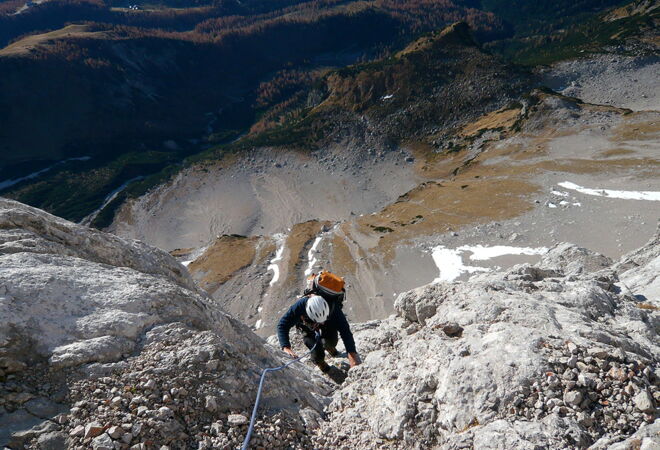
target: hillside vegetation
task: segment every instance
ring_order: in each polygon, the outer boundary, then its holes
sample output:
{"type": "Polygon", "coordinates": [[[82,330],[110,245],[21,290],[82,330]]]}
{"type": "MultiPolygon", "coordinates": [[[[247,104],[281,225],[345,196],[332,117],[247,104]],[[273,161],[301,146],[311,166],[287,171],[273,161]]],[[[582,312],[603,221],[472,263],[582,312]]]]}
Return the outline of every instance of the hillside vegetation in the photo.
{"type": "MultiPolygon", "coordinates": [[[[445,0],[297,1],[182,1],[136,2],[137,10],[117,1],[52,0],[40,3],[0,2],[0,98],[0,181],[16,180],[51,166],[50,171],[6,187],[0,193],[79,221],[99,207],[109,195],[135,177],[143,177],[138,186],[134,182],[123,195],[139,195],[178,170],[178,164],[196,154],[192,161],[223,153],[228,148],[220,146],[248,133],[235,149],[267,144],[316,144],[333,131],[326,125],[341,126],[342,119],[367,110],[373,119],[383,120],[386,138],[398,141],[426,133],[431,141],[439,129],[460,122],[466,100],[478,88],[480,100],[470,103],[470,112],[488,104],[490,95],[505,98],[521,89],[517,81],[507,85],[500,60],[483,57],[494,68],[487,79],[467,81],[481,63],[476,59],[465,67],[450,63],[454,55],[439,48],[399,52],[411,43],[437,38],[438,30],[458,20],[469,25],[473,39],[503,54],[514,48],[521,59],[534,43],[528,33],[552,33],[570,12],[580,24],[613,2],[602,1],[562,2],[545,21],[537,8],[519,8],[515,17],[502,2],[445,0]],[[436,110],[430,100],[442,89],[460,94],[454,105],[447,104],[436,110]],[[401,122],[396,113],[411,107],[401,122]],[[61,163],[65,159],[82,157],[91,159],[61,163]],[[140,154],[159,155],[152,160],[140,154]],[[537,25],[531,30],[526,19],[537,25]]],[[[112,211],[100,214],[97,227],[107,223],[112,211]]]]}

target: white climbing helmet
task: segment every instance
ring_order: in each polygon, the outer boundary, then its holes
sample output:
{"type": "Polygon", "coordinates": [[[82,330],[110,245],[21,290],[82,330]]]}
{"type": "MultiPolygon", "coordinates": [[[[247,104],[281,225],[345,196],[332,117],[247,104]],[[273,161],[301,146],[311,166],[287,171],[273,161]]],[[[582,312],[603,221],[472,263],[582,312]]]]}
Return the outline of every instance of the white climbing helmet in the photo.
{"type": "Polygon", "coordinates": [[[318,295],[311,295],[308,299],[306,303],[306,312],[310,319],[318,323],[322,323],[327,320],[330,313],[330,309],[325,299],[318,295]]]}

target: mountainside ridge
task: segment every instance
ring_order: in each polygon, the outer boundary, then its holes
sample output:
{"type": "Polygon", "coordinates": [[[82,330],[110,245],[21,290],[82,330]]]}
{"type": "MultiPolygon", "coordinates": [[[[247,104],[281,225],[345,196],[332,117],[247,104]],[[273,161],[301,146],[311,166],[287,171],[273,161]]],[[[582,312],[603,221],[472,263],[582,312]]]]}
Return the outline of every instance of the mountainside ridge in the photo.
{"type": "MultiPolygon", "coordinates": [[[[363,364],[349,371],[346,383],[332,392],[311,365],[303,364],[268,378],[254,445],[275,448],[334,448],[344,444],[362,448],[584,448],[603,449],[652,448],[660,443],[657,418],[660,389],[657,334],[660,323],[657,268],[660,263],[660,229],[651,242],[615,263],[607,257],[570,244],[556,245],[537,265],[523,264],[506,271],[481,274],[466,282],[433,283],[397,296],[394,315],[386,319],[352,324],[363,364]]],[[[238,445],[244,435],[260,369],[283,360],[281,354],[225,313],[203,293],[179,283],[169,268],[178,266],[164,252],[73,224],[19,203],[2,199],[0,231],[0,308],[9,321],[0,328],[0,406],[1,442],[11,447],[130,448],[194,446],[207,448],[238,445]],[[131,261],[106,259],[104,264],[78,257],[95,251],[101,243],[107,249],[137,246],[132,259],[160,260],[165,272],[154,275],[127,268],[131,261]],[[36,342],[32,347],[19,346],[20,342],[36,342]],[[73,245],[74,255],[61,251],[73,245]],[[46,317],[44,305],[53,305],[46,317]]]]}
{"type": "Polygon", "coordinates": [[[317,437],[328,449],[347,442],[360,448],[588,448],[592,449],[651,448],[660,444],[660,426],[656,420],[660,395],[658,332],[660,325],[657,267],[660,262],[660,229],[647,245],[613,265],[610,259],[571,244],[561,244],[550,250],[537,265],[519,265],[506,272],[477,275],[467,282],[430,284],[400,295],[395,302],[396,315],[387,319],[357,325],[356,338],[366,356],[362,365],[350,371],[349,381],[334,394],[328,421],[323,423],[317,437]],[[639,437],[618,443],[634,432],[639,437]]]}
{"type": "MultiPolygon", "coordinates": [[[[54,448],[105,448],[115,440],[122,449],[132,444],[188,446],[204,440],[209,426],[235,412],[247,413],[254,399],[261,368],[280,364],[278,358],[247,327],[222,311],[191,279],[185,268],[161,250],[71,223],[12,200],[0,199],[0,357],[0,445],[16,448],[50,446],[54,448]]],[[[310,374],[292,368],[286,376],[270,376],[266,396],[268,407],[279,410],[278,418],[298,429],[303,425],[297,410],[310,406],[321,412],[327,387],[310,374]]],[[[305,437],[287,427],[282,434],[301,442],[305,437]]],[[[216,437],[232,428],[224,422],[215,428],[216,437]]],[[[240,438],[232,434],[225,442],[240,438]]]]}

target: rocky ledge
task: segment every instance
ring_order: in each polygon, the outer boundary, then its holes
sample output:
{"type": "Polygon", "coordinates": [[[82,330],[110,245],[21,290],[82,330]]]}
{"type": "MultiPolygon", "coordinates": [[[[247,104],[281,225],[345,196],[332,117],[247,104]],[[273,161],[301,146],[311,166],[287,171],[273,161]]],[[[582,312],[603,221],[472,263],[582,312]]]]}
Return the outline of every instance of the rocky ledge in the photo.
{"type": "MultiPolygon", "coordinates": [[[[224,313],[209,296],[196,287],[185,268],[164,252],[136,241],[126,240],[62,220],[37,209],[0,198],[0,428],[0,447],[21,448],[66,448],[123,449],[235,447],[244,439],[245,423],[256,394],[261,368],[280,364],[279,357],[245,326],[224,313]]],[[[262,441],[270,447],[308,448],[299,408],[322,412],[328,385],[296,367],[286,374],[271,374],[264,395],[264,412],[272,412],[257,427],[255,443],[262,441]]]]}
{"type": "Polygon", "coordinates": [[[318,448],[464,448],[535,449],[539,448],[648,449],[660,447],[660,424],[656,421],[660,399],[659,343],[660,313],[660,234],[645,247],[614,264],[608,258],[566,243],[553,248],[537,266],[520,265],[505,273],[483,274],[464,283],[443,283],[425,286],[398,296],[395,317],[359,325],[355,335],[364,356],[364,364],[350,371],[346,384],[334,394],[327,421],[321,423],[314,441],[318,448]]]}

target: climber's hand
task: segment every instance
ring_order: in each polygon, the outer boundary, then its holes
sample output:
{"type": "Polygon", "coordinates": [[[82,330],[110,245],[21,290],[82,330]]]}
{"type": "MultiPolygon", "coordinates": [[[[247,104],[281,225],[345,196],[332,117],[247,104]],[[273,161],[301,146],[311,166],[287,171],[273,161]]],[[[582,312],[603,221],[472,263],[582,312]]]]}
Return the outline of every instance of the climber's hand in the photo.
{"type": "Polygon", "coordinates": [[[361,362],[358,354],[356,353],[348,353],[348,360],[351,368],[352,368],[360,364],[361,362]]]}
{"type": "Polygon", "coordinates": [[[296,358],[298,357],[296,353],[289,347],[283,347],[282,350],[286,353],[290,355],[291,357],[296,358]]]}

